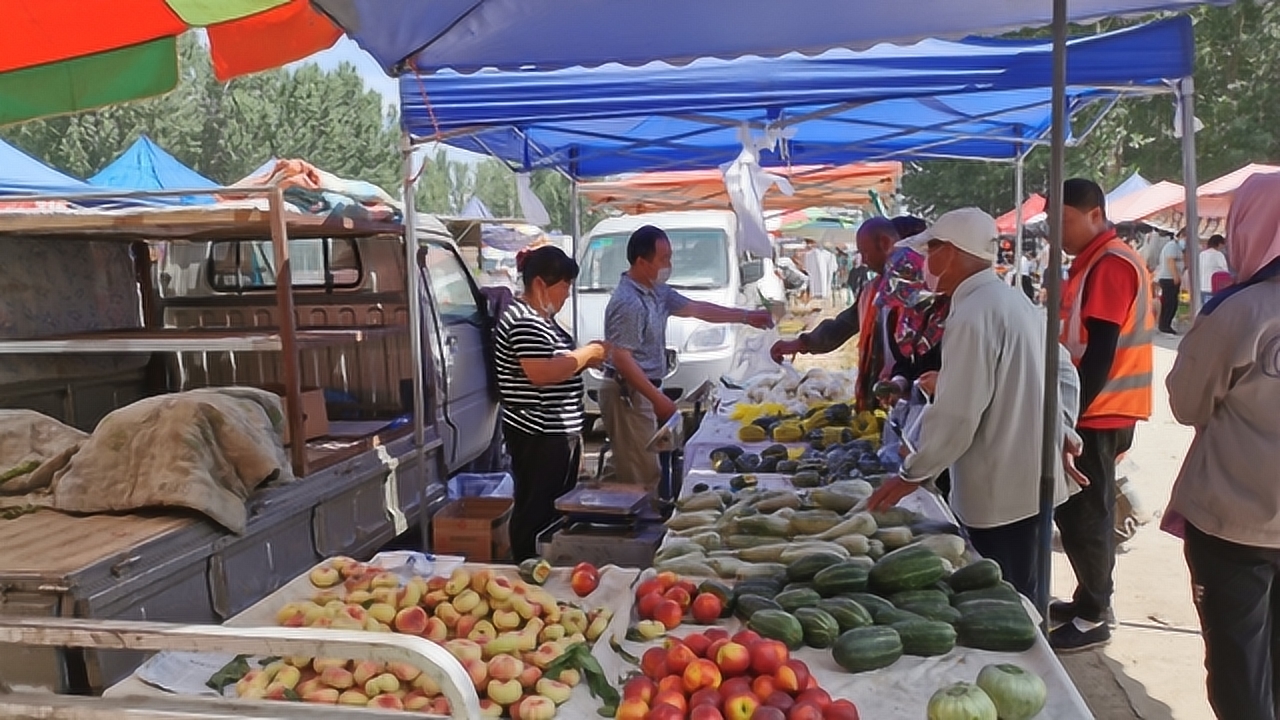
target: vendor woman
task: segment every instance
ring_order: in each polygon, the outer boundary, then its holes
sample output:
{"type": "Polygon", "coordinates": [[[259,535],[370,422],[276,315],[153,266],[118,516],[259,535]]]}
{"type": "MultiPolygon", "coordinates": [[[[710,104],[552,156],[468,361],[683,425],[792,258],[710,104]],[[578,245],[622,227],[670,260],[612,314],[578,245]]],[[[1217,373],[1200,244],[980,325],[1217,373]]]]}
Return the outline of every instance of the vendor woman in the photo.
{"type": "Polygon", "coordinates": [[[556,519],[555,500],[575,486],[581,462],[581,435],[584,419],[582,370],[603,365],[607,347],[598,341],[578,348],[572,337],[554,319],[565,303],[579,271],[578,264],[557,247],[548,245],[529,251],[516,260],[523,284],[523,295],[506,309],[498,323],[495,341],[496,370],[502,409],[503,433],[511,459],[514,484],[514,505],[509,525],[511,549],[516,562],[536,556],[536,536],[556,519]]]}

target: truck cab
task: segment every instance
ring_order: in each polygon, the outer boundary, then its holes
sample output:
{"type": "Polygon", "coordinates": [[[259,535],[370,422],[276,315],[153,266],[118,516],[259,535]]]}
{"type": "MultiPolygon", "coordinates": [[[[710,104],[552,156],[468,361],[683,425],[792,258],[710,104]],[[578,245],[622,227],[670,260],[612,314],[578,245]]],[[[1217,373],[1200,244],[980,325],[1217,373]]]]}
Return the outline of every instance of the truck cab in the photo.
{"type": "MultiPolygon", "coordinates": [[[[686,211],[623,216],[602,220],[585,238],[579,259],[577,327],[579,344],[605,338],[605,312],[611,293],[628,267],[626,248],[630,233],[644,225],[654,225],[666,231],[673,248],[672,273],[669,285],[691,299],[733,307],[759,307],[761,296],[781,300],[781,286],[773,271],[772,258],[753,258],[738,249],[736,216],[730,211],[686,211]]],[[[664,392],[677,400],[700,386],[706,380],[715,381],[731,369],[744,329],[734,325],[705,323],[699,320],[671,317],[666,328],[668,353],[676,358],[664,383],[664,392]]],[[[603,375],[592,369],[584,375],[588,415],[598,415],[598,394],[603,375]]]]}

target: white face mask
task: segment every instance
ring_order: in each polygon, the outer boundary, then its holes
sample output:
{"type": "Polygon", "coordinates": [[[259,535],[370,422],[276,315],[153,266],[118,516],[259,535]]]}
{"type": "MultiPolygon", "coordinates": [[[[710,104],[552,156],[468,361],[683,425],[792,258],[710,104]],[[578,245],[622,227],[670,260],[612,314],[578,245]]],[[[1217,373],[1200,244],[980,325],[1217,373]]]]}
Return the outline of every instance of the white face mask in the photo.
{"type": "Polygon", "coordinates": [[[672,269],[668,267],[669,268],[660,268],[657,273],[656,280],[656,284],[666,284],[670,278],[672,273],[672,269]]]}
{"type": "Polygon", "coordinates": [[[930,292],[935,293],[937,292],[939,280],[939,276],[932,273],[927,258],[923,266],[923,273],[925,285],[930,292]]]}

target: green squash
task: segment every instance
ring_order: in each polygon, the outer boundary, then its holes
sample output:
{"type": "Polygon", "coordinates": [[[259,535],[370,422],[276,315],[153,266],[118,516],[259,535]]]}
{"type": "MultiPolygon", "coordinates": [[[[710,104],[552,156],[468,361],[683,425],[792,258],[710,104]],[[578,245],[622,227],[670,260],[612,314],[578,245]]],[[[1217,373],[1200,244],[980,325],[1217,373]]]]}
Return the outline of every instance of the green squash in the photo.
{"type": "Polygon", "coordinates": [[[1034,717],[1044,708],[1047,698],[1047,689],[1043,680],[1037,675],[1014,664],[993,664],[983,668],[978,675],[977,684],[991,699],[996,708],[999,720],[1029,720],[1034,717]]]}
{"type": "Polygon", "coordinates": [[[959,682],[938,690],[931,698],[927,707],[927,720],[999,720],[998,712],[991,698],[980,687],[969,683],[959,682]]]}

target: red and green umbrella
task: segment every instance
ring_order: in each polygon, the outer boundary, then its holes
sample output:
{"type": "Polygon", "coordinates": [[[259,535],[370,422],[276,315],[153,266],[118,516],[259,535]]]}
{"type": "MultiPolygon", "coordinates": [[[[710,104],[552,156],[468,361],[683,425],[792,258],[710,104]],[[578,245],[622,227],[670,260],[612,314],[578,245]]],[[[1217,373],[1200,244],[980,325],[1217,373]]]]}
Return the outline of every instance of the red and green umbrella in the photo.
{"type": "Polygon", "coordinates": [[[329,47],[342,35],[342,30],[305,0],[0,0],[0,126],[40,117],[69,113],[162,94],[176,87],[178,76],[177,37],[191,28],[206,28],[215,75],[222,80],[287,64],[329,47]]]}

